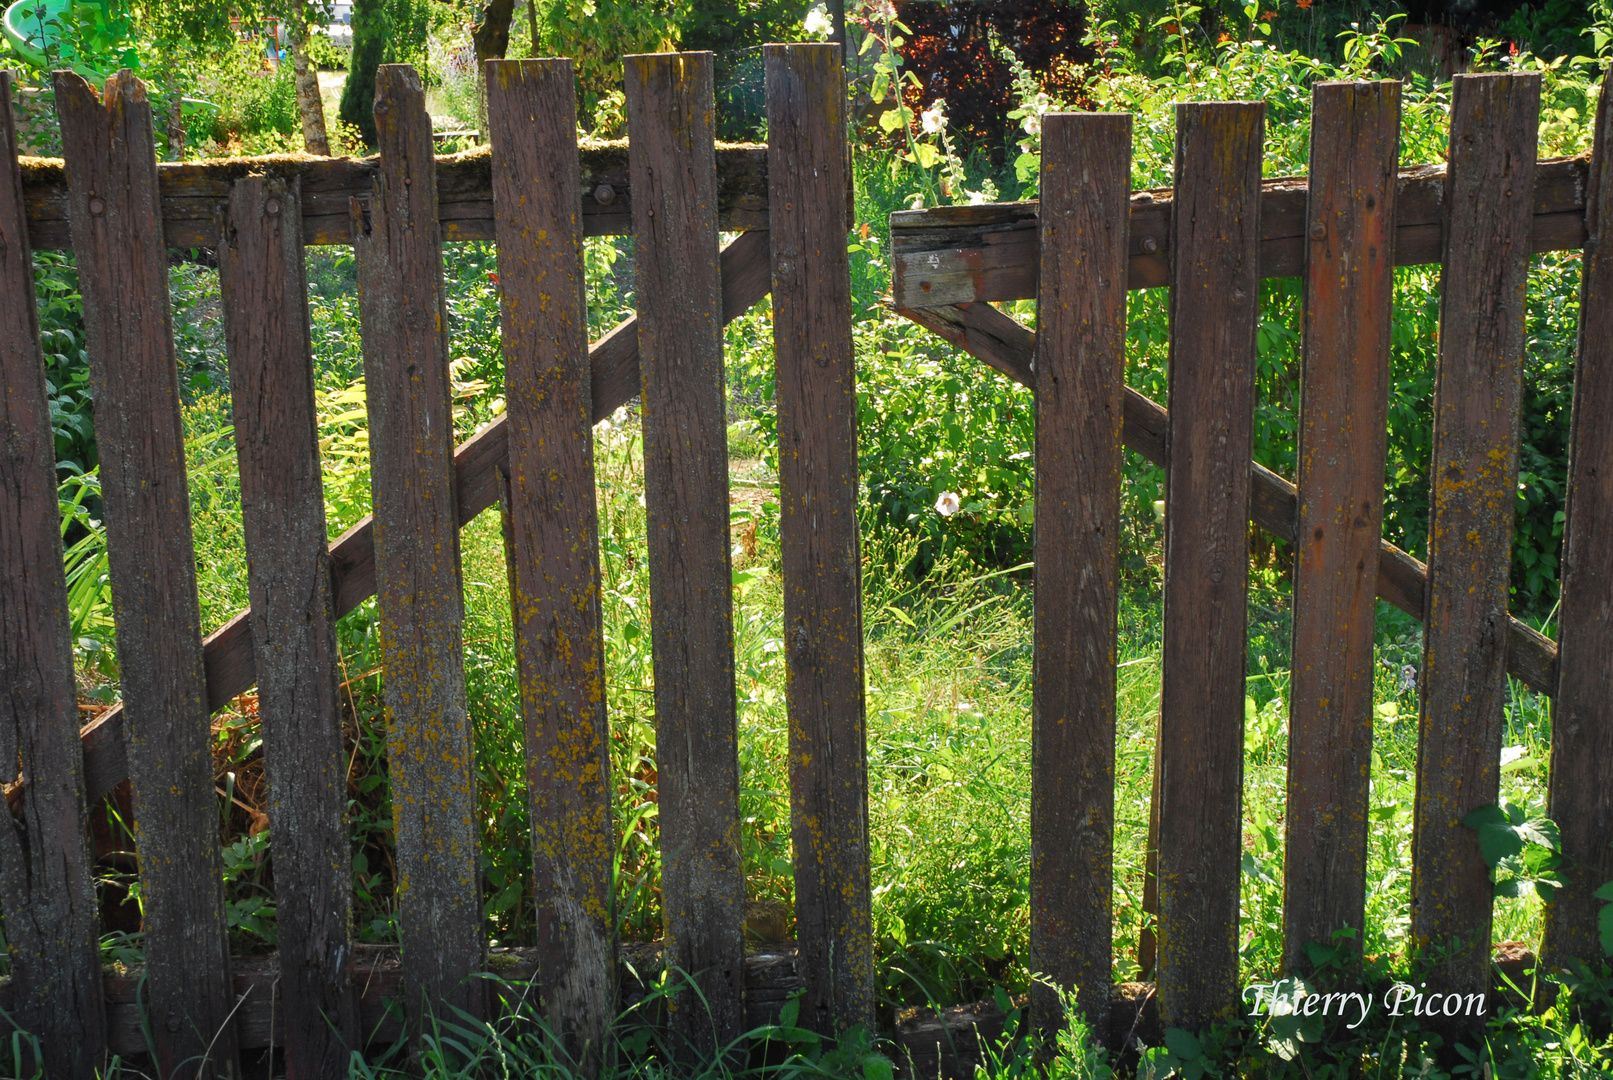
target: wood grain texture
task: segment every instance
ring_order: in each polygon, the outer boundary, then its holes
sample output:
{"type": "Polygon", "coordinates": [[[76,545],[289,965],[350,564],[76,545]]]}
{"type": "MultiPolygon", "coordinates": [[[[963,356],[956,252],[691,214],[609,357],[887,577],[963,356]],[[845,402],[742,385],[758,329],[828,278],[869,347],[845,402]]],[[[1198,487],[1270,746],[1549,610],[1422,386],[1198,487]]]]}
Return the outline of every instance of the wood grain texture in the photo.
{"type": "Polygon", "coordinates": [[[269,788],[279,952],[285,991],[285,1066],[290,1076],[345,1078],[353,1051],[362,1048],[351,970],[352,874],[346,817],[348,760],[343,753],[343,719],[322,479],[301,226],[300,181],[253,177],[235,182],[219,245],[219,269],[239,470],[265,771],[269,788]]]}
{"type": "Polygon", "coordinates": [[[1331,946],[1335,931],[1354,929],[1348,949],[1359,957],[1364,930],[1367,819],[1371,758],[1377,568],[1383,510],[1400,98],[1398,81],[1318,83],[1313,87],[1301,390],[1298,442],[1298,517],[1295,547],[1284,895],[1284,961],[1288,971],[1309,972],[1308,942],[1331,946]]]}
{"type": "Polygon", "coordinates": [[[1595,146],[1587,198],[1587,243],[1584,255],[1559,613],[1560,673],[1553,713],[1549,813],[1559,826],[1565,863],[1560,873],[1566,884],[1547,909],[1543,958],[1555,968],[1572,957],[1591,963],[1602,958],[1597,927],[1601,906],[1592,892],[1613,877],[1613,778],[1607,773],[1613,758],[1613,564],[1613,426],[1607,419],[1613,416],[1613,104],[1605,75],[1596,120],[1595,146]]]}
{"type": "Polygon", "coordinates": [[[666,961],[691,976],[694,986],[670,999],[673,1026],[683,1051],[702,1061],[743,1034],[745,883],[740,841],[738,731],[732,615],[727,430],[713,146],[715,118],[712,53],[692,52],[624,56],[634,206],[636,286],[643,396],[643,428],[666,961]]]}
{"type": "MultiPolygon", "coordinates": [[[[901,310],[902,314],[1026,386],[1035,386],[1032,368],[1035,334],[986,303],[901,310]]],[[[1507,672],[1538,692],[1552,696],[1557,688],[1557,646],[1553,640],[1510,616],[1507,631],[1507,672]]],[[[1292,543],[1296,535],[1297,496],[1295,486],[1265,467],[1251,461],[1250,521],[1278,538],[1292,543]]],[[[1387,541],[1379,540],[1377,595],[1420,621],[1426,613],[1424,604],[1425,564],[1387,541]]],[[[1128,387],[1124,399],[1124,438],[1127,446],[1162,468],[1166,463],[1167,410],[1128,387]]]]}
{"type": "Polygon", "coordinates": [[[846,166],[844,76],[836,45],[764,46],[770,142],[769,176],[781,498],[781,543],[797,931],[806,983],[801,1024],[827,1034],[873,1019],[873,954],[867,808],[866,741],[858,520],[857,418],[846,219],[841,202],[846,166]]]}
{"type": "MultiPolygon", "coordinates": [[[[219,237],[218,209],[228,198],[231,183],[246,176],[263,175],[303,181],[303,230],[306,244],[350,244],[349,202],[356,197],[367,212],[379,158],[324,158],[296,153],[178,163],[159,163],[158,176],[165,239],[170,247],[214,247],[219,237]]],[[[496,237],[490,149],[483,147],[456,154],[435,156],[442,229],[446,241],[488,241],[496,237]]],[[[582,229],[587,236],[630,233],[633,194],[628,177],[628,148],[625,140],[604,141],[588,139],[579,148],[582,229]]],[[[716,147],[718,219],[723,230],[767,229],[766,147],[752,144],[724,144],[716,147]]],[[[66,177],[59,159],[29,158],[23,173],[27,214],[36,249],[64,248],[69,245],[66,177]]]]}
{"type": "MultiPolygon", "coordinates": [[[[901,211],[891,215],[893,294],[898,308],[1034,298],[1037,285],[1037,205],[1035,201],[901,211]]],[[[1585,242],[1584,209],[1588,159],[1582,156],[1541,162],[1533,187],[1533,212],[1528,244],[1531,253],[1580,248],[1585,242]]],[[[1442,249],[1445,165],[1413,166],[1399,171],[1394,249],[1396,266],[1439,263],[1442,249]]],[[[1260,277],[1294,277],[1303,275],[1308,242],[1306,177],[1265,179],[1260,216],[1260,277]]],[[[1164,189],[1132,194],[1128,274],[1129,288],[1148,288],[1168,285],[1172,191],[1164,189]]]]}
{"type": "Polygon", "coordinates": [[[616,1010],[612,862],[616,842],[611,800],[587,322],[580,220],[573,65],[569,59],[491,62],[487,73],[508,425],[507,550],[522,710],[537,912],[537,975],[545,1014],[575,1060],[591,1073],[602,1068],[608,1022],[616,1010]]]}
{"type": "MultiPolygon", "coordinates": [[[[461,528],[501,498],[500,472],[507,457],[507,418],[501,416],[456,449],[454,460],[456,491],[461,528]]],[[[597,423],[639,394],[636,318],[631,316],[591,346],[592,420],[597,423]]],[[[254,685],[256,678],[249,612],[241,612],[204,639],[208,709],[215,712],[254,685]]],[[[747,311],[768,294],[771,280],[768,232],[746,232],[725,247],[721,256],[724,324],[747,311]]],[[[336,616],[344,615],[375,592],[373,518],[366,516],[330,545],[330,563],[336,616]]],[[[117,706],[81,729],[87,797],[100,799],[128,777],[121,706],[117,706]]]]}
{"type": "Polygon", "coordinates": [[[454,1008],[480,1013],[481,984],[470,980],[485,956],[472,747],[463,673],[463,601],[453,452],[446,302],[429,118],[420,77],[409,65],[380,65],[376,78],[375,117],[381,160],[367,221],[356,205],[353,216],[370,433],[376,579],[396,849],[399,934],[404,954],[404,1003],[411,1035],[419,1037],[430,1014],[447,1018],[454,1008]]]}
{"type": "MultiPolygon", "coordinates": [[[[1125,281],[1132,122],[1129,114],[1053,114],[1044,118],[1041,187],[1043,203],[1036,376],[1034,636],[1031,779],[1031,968],[1075,996],[1098,1040],[1105,1038],[1111,978],[1117,589],[1126,315],[1125,281]]],[[[1038,982],[1033,991],[1034,1020],[1049,1034],[1063,1026],[1063,1009],[1053,988],[1038,982]]]]}
{"type": "Polygon", "coordinates": [[[142,890],[149,1007],[158,1068],[168,1076],[184,1061],[188,1074],[212,1047],[203,1075],[238,1076],[239,1065],[233,1030],[223,1024],[232,1002],[217,828],[218,824],[176,360],[169,311],[167,256],[160,230],[150,108],[143,83],[125,70],[107,80],[104,106],[88,83],[74,73],[57,72],[55,86],[71,190],[73,242],[80,282],[94,398],[110,572],[142,890]]]}
{"type": "MultiPolygon", "coordinates": [[[[1461,823],[1471,811],[1497,801],[1506,698],[1507,604],[1516,484],[1531,190],[1537,142],[1540,79],[1537,74],[1459,75],[1454,81],[1434,424],[1424,650],[1420,676],[1420,732],[1413,844],[1411,931],[1440,961],[1432,974],[1443,990],[1465,994],[1486,991],[1493,901],[1489,875],[1473,831],[1461,823]]],[[[1475,1026],[1483,1021],[1467,1016],[1455,1025],[1475,1026]]]]}
{"type": "Polygon", "coordinates": [[[1258,102],[1177,105],[1168,389],[1170,404],[1166,485],[1163,663],[1160,728],[1155,767],[1160,774],[1158,986],[1162,1023],[1195,1031],[1231,1015],[1238,1003],[1238,931],[1249,505],[1254,397],[1255,333],[1259,313],[1258,226],[1264,106],[1258,102]]]}
{"type": "Polygon", "coordinates": [[[37,316],[33,272],[11,104],[11,73],[0,70],[0,761],[19,770],[4,778],[15,800],[9,829],[0,829],[0,900],[3,904],[17,1023],[40,1038],[45,1060],[34,1063],[52,1077],[90,1080],[103,1060],[105,1033],[99,964],[99,927],[86,830],[74,663],[64,579],[54,440],[37,316]]]}

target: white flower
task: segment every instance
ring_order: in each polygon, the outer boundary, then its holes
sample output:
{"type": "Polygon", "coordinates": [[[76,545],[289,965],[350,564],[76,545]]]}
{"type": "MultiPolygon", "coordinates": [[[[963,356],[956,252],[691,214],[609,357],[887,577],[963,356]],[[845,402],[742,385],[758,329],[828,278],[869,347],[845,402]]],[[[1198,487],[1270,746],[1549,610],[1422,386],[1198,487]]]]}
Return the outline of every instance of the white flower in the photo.
{"type": "Polygon", "coordinates": [[[952,492],[944,492],[939,495],[934,506],[935,511],[943,517],[949,517],[958,512],[961,504],[959,494],[952,492]]]}
{"type": "Polygon", "coordinates": [[[1022,118],[1022,127],[1025,132],[1032,135],[1040,134],[1042,126],[1042,122],[1041,115],[1035,112],[1031,112],[1022,118]]]}
{"type": "Polygon", "coordinates": [[[921,125],[925,134],[939,134],[947,125],[947,119],[945,115],[943,103],[939,102],[931,109],[924,111],[921,115],[921,125]]]}
{"type": "Polygon", "coordinates": [[[870,6],[870,13],[871,17],[888,22],[894,21],[897,17],[895,6],[892,0],[875,0],[870,6]]]}
{"type": "Polygon", "coordinates": [[[825,37],[832,33],[833,27],[831,18],[823,7],[819,6],[810,10],[805,17],[804,27],[807,34],[820,37],[825,37]]]}

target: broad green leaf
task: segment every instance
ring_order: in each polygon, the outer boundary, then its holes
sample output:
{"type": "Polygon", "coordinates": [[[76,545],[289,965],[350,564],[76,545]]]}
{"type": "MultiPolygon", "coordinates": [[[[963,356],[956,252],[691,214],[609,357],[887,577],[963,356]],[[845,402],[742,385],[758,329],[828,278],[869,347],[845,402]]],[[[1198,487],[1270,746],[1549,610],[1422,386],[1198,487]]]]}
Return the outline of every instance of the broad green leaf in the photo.
{"type": "Polygon", "coordinates": [[[1169,1028],[1165,1035],[1165,1044],[1172,1054],[1186,1062],[1191,1061],[1202,1056],[1202,1047],[1198,1039],[1192,1034],[1180,1028],[1169,1028]]]}

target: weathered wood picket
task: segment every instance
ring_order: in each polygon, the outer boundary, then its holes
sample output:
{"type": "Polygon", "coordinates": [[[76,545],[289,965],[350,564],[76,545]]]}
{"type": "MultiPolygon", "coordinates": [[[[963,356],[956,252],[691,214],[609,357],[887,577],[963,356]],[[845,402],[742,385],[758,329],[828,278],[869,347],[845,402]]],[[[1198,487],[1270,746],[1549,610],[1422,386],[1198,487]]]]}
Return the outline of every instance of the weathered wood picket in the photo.
{"type": "MultiPolygon", "coordinates": [[[[503,512],[532,825],[538,944],[515,965],[579,1062],[603,1069],[619,990],[592,425],[637,395],[643,400],[667,960],[695,978],[670,1011],[692,1051],[728,1042],[777,1005],[785,956],[745,954],[721,325],[773,295],[798,970],[804,1024],[828,1032],[874,1018],[845,97],[835,46],[768,46],[768,147],[716,146],[709,53],[626,57],[630,149],[577,146],[570,60],[493,62],[487,82],[492,151],[434,159],[419,76],[391,65],[377,75],[378,158],[361,162],[288,157],[194,166],[157,166],[143,85],[122,73],[99,96],[76,75],[57,76],[66,163],[17,160],[9,107],[0,117],[0,752],[20,764],[0,849],[0,892],[14,964],[8,1008],[42,1039],[50,1076],[89,1077],[108,1051],[143,1052],[129,1025],[144,1009],[160,1068],[239,1076],[239,1050],[283,1046],[290,1075],[343,1077],[351,1052],[398,1029],[377,1010],[393,997],[414,1032],[447,1007],[488,1014],[474,786],[461,650],[460,527],[498,502],[503,512]],[[73,249],[85,299],[125,705],[78,733],[49,424],[29,247],[73,249]],[[169,246],[214,246],[219,254],[253,607],[202,638],[165,274],[169,246]],[[401,965],[353,944],[334,619],[378,596],[397,838],[401,965]],[[302,248],[312,243],[352,243],[359,270],[376,516],[326,544],[302,248]],[[225,947],[208,715],[258,685],[279,896],[279,957],[232,964],[225,947]],[[498,246],[507,414],[457,449],[452,445],[442,244],[489,238],[498,246]],[[148,949],[143,1001],[100,971],[83,806],[128,778],[134,789],[148,949]],[[581,238],[611,232],[635,236],[638,316],[588,344],[581,238]]],[[[1129,193],[1130,117],[1056,114],[1045,120],[1042,201],[894,214],[897,308],[1037,393],[1037,537],[1031,817],[1031,958],[1111,1037],[1117,551],[1123,445],[1167,468],[1164,670],[1150,864],[1159,934],[1144,944],[1164,1023],[1195,1028],[1236,1008],[1248,522],[1294,545],[1296,570],[1285,921],[1287,966],[1306,970],[1306,948],[1363,919],[1374,604],[1385,598],[1425,623],[1412,928],[1440,948],[1450,990],[1488,986],[1491,892],[1464,814],[1494,799],[1507,675],[1556,698],[1550,811],[1561,824],[1568,884],[1546,918],[1550,962],[1595,955],[1595,887],[1613,876],[1613,424],[1613,275],[1601,232],[1613,218],[1613,105],[1601,100],[1593,158],[1536,163],[1537,76],[1458,76],[1449,166],[1398,171],[1398,83],[1317,85],[1309,179],[1260,181],[1263,110],[1257,102],[1180,105],[1173,191],[1129,193]],[[1585,261],[1558,645],[1506,614],[1526,275],[1531,252],[1578,248],[1585,261]],[[1426,261],[1444,265],[1429,566],[1381,540],[1391,269],[1426,261]],[[1250,462],[1259,281],[1299,275],[1306,288],[1298,486],[1250,462]],[[1170,411],[1123,385],[1126,290],[1171,287],[1170,411]],[[1039,335],[988,303],[1036,297],[1039,335]]],[[[1039,989],[1033,1012],[1049,1024],[1057,997],[1039,989]]]]}

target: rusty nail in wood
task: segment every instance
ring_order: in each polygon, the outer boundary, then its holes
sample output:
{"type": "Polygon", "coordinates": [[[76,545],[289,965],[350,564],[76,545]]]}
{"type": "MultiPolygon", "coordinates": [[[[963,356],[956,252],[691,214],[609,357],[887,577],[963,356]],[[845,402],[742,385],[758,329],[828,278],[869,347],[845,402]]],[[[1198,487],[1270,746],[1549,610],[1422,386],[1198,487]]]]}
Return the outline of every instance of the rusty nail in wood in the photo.
{"type": "Polygon", "coordinates": [[[265,212],[271,216],[275,216],[279,214],[281,210],[281,205],[278,199],[269,199],[265,205],[265,212]]]}
{"type": "Polygon", "coordinates": [[[1327,228],[1325,222],[1317,221],[1310,226],[1309,233],[1310,237],[1315,240],[1321,240],[1326,238],[1327,234],[1327,228]]]}
{"type": "Polygon", "coordinates": [[[1141,241],[1140,245],[1143,252],[1150,254],[1157,252],[1158,248],[1158,241],[1153,236],[1146,236],[1141,241]]]}
{"type": "Polygon", "coordinates": [[[616,193],[612,185],[605,183],[598,184],[593,192],[593,197],[596,202],[601,205],[609,205],[616,198],[616,193]]]}
{"type": "Polygon", "coordinates": [[[92,197],[89,201],[88,206],[89,212],[93,215],[98,216],[104,213],[105,209],[105,205],[103,200],[97,197],[92,197]]]}

